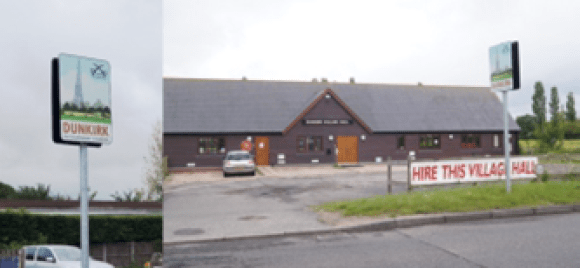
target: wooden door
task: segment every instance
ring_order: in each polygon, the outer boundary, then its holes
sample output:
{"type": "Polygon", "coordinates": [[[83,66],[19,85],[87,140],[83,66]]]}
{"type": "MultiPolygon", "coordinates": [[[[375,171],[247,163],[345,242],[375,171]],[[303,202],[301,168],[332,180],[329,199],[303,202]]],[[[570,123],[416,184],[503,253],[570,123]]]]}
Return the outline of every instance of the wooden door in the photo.
{"type": "Polygon", "coordinates": [[[337,150],[338,148],[337,159],[338,163],[358,163],[358,137],[354,136],[338,136],[336,141],[337,143],[337,150]]]}
{"type": "Polygon", "coordinates": [[[269,138],[267,137],[255,137],[255,141],[256,161],[256,165],[269,165],[269,138]]]}

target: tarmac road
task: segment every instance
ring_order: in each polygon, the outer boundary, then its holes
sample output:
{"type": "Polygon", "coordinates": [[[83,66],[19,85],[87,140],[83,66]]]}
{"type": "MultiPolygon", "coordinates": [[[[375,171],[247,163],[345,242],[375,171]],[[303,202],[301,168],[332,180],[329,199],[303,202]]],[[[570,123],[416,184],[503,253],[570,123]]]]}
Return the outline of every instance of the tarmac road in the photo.
{"type": "MultiPolygon", "coordinates": [[[[254,180],[213,183],[199,183],[185,184],[165,191],[163,212],[164,220],[164,242],[178,242],[241,236],[261,235],[278,232],[288,232],[320,229],[329,227],[317,220],[317,214],[307,207],[329,201],[373,196],[386,193],[386,174],[353,174],[304,178],[267,178],[254,180]]],[[[401,182],[407,179],[404,169],[393,167],[393,180],[401,182]]],[[[405,191],[407,186],[403,183],[393,185],[393,192],[405,191]]]]}
{"type": "Polygon", "coordinates": [[[488,220],[440,225],[433,225],[379,232],[348,234],[314,235],[295,237],[268,238],[197,243],[187,243],[179,245],[164,245],[164,267],[354,267],[580,267],[580,213],[573,214],[488,220]]]}

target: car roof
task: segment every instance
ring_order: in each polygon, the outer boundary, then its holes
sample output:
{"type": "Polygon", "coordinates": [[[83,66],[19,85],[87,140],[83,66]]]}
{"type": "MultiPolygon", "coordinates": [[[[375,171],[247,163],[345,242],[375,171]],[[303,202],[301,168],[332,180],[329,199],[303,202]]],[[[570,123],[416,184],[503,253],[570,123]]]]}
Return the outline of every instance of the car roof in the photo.
{"type": "Polygon", "coordinates": [[[78,247],[69,245],[51,244],[44,244],[42,245],[28,245],[23,247],[23,248],[38,247],[58,248],[72,248],[79,249],[78,247]]]}

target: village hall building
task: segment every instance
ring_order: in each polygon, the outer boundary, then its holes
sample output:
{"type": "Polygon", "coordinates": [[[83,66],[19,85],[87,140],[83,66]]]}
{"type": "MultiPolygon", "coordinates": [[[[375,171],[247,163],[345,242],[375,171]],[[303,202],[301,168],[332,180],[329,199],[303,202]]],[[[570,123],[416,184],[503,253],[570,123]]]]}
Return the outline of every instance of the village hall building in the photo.
{"type": "MultiPolygon", "coordinates": [[[[249,143],[257,165],[281,165],[315,163],[331,163],[348,164],[370,162],[383,162],[389,157],[394,160],[406,159],[410,153],[414,153],[416,159],[441,159],[454,157],[503,155],[503,106],[496,94],[486,87],[373,84],[355,83],[353,79],[345,83],[312,81],[308,82],[285,81],[235,80],[164,78],[163,153],[168,159],[168,167],[172,169],[192,167],[220,167],[227,151],[238,150],[249,143]]],[[[519,154],[518,141],[519,128],[510,115],[509,129],[512,154],[519,154]]]]}

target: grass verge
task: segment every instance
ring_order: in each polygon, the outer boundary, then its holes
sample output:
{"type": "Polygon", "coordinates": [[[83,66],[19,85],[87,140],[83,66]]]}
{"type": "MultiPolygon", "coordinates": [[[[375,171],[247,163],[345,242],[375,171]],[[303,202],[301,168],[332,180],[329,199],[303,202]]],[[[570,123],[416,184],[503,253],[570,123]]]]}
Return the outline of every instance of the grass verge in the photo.
{"type": "Polygon", "coordinates": [[[442,189],[393,195],[378,196],[347,201],[331,202],[316,206],[316,209],[333,212],[341,212],[345,216],[372,216],[387,215],[391,217],[403,215],[423,214],[449,212],[464,212],[523,207],[529,207],[562,204],[580,203],[580,181],[566,181],[539,183],[512,184],[512,192],[507,195],[504,185],[487,185],[463,188],[442,189]]]}
{"type": "Polygon", "coordinates": [[[96,118],[77,116],[65,115],[61,115],[61,120],[81,121],[85,122],[94,123],[107,124],[111,124],[111,119],[109,118],[96,118]]]}
{"type": "MultiPolygon", "coordinates": [[[[580,140],[576,139],[569,139],[564,141],[563,148],[559,150],[552,150],[547,153],[563,154],[565,153],[580,154],[580,140]]],[[[523,139],[519,140],[519,144],[522,154],[532,154],[539,153],[539,141],[535,139],[523,139]]]]}

